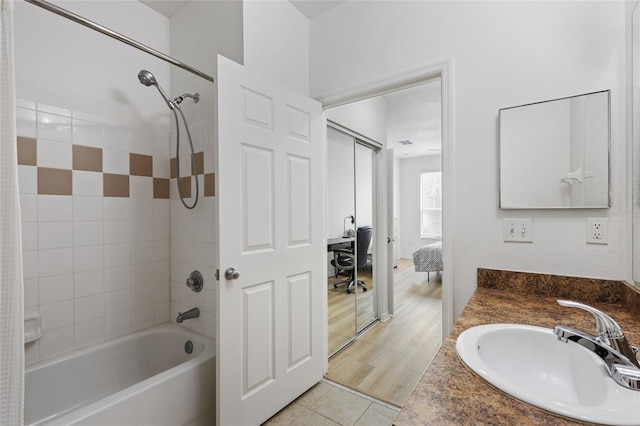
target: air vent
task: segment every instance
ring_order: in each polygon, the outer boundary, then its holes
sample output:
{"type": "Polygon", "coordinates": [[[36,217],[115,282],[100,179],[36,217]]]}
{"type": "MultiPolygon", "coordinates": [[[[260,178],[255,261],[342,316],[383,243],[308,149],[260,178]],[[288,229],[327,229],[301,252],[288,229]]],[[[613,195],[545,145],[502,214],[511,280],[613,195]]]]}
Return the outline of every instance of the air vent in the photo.
{"type": "Polygon", "coordinates": [[[409,140],[402,140],[398,142],[399,144],[404,145],[411,145],[414,143],[409,140]]]}

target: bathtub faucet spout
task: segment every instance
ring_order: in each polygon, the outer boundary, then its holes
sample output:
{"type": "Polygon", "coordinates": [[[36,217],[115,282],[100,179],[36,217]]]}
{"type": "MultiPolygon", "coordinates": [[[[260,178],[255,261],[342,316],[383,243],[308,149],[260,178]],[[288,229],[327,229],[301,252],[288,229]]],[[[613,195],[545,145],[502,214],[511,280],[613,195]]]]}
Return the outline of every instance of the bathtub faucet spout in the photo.
{"type": "Polygon", "coordinates": [[[177,323],[181,323],[185,320],[199,317],[200,313],[199,308],[195,307],[183,313],[178,313],[178,315],[176,321],[177,323]]]}

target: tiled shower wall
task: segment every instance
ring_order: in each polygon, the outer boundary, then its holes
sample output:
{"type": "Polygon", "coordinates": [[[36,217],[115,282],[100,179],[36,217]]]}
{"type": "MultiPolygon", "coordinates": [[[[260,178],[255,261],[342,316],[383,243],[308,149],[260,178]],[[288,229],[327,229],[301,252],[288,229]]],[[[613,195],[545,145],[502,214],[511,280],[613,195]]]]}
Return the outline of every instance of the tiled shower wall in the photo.
{"type": "MultiPolygon", "coordinates": [[[[22,219],[26,314],[38,310],[42,321],[42,338],[26,345],[27,362],[32,362],[158,324],[172,320],[171,291],[171,225],[172,203],[170,185],[169,129],[147,128],[135,122],[95,116],[51,105],[19,100],[17,109],[18,161],[22,219]]],[[[212,194],[213,173],[202,177],[201,193],[212,194]]]]}

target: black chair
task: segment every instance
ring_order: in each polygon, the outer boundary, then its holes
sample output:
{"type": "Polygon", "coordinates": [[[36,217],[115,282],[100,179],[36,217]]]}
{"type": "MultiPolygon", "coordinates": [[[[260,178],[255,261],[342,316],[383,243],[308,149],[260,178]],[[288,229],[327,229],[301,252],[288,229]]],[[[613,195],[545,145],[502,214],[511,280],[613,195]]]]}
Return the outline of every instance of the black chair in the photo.
{"type": "Polygon", "coordinates": [[[339,284],[347,284],[347,293],[351,293],[353,286],[357,284],[362,287],[363,291],[368,291],[365,283],[361,280],[355,280],[355,271],[366,266],[368,262],[368,249],[370,245],[372,237],[372,227],[367,226],[357,228],[356,235],[356,251],[355,256],[352,250],[338,250],[334,251],[334,258],[331,262],[331,265],[340,270],[349,271],[349,278],[343,281],[334,283],[334,288],[338,288],[339,284]]]}

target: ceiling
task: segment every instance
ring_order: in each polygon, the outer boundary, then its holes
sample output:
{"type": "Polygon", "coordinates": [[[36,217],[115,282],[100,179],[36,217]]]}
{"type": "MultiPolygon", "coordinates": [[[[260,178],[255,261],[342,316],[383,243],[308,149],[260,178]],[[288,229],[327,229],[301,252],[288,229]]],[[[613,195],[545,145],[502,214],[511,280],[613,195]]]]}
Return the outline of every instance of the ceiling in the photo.
{"type": "Polygon", "coordinates": [[[414,87],[393,92],[382,96],[387,105],[387,148],[394,148],[394,156],[402,158],[427,155],[439,155],[441,151],[441,88],[440,79],[414,87]],[[399,142],[408,140],[413,143],[410,145],[404,145],[399,142]]]}
{"type": "MultiPolygon", "coordinates": [[[[347,0],[289,0],[299,11],[309,19],[314,17],[342,3],[347,0]]],[[[170,17],[191,0],[140,0],[140,2],[157,11],[165,16],[170,17]]]]}
{"type": "MultiPolygon", "coordinates": [[[[388,147],[394,149],[394,156],[402,158],[426,155],[435,155],[440,153],[441,144],[440,113],[440,80],[435,81],[411,88],[400,90],[381,97],[387,102],[388,125],[387,135],[388,147]],[[411,141],[412,145],[402,145],[400,141],[411,141]]],[[[345,2],[347,0],[289,0],[300,12],[310,19],[345,2]]],[[[191,0],[139,0],[144,4],[169,18],[191,0]]]]}

